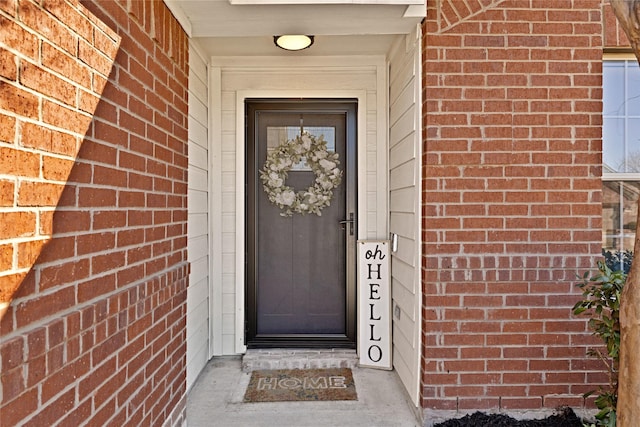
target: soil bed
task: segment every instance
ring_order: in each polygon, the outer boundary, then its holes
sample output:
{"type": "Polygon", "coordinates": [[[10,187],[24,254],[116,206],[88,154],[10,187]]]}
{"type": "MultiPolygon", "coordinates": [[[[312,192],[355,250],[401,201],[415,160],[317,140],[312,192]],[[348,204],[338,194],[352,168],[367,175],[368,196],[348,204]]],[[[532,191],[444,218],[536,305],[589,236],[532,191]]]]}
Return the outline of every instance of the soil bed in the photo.
{"type": "Polygon", "coordinates": [[[488,414],[477,412],[463,417],[459,419],[451,419],[434,425],[434,427],[583,427],[583,421],[577,417],[571,408],[560,408],[555,414],[543,419],[527,420],[518,420],[503,414],[488,414]]]}

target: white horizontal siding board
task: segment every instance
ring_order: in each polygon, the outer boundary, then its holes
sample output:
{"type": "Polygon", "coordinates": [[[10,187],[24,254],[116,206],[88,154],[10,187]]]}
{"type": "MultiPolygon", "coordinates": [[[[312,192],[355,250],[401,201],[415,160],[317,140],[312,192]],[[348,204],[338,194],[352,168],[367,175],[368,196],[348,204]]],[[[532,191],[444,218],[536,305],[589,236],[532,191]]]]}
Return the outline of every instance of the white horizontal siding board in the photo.
{"type": "MultiPolygon", "coordinates": [[[[193,262],[200,259],[205,259],[205,263],[208,263],[207,256],[208,258],[208,249],[209,247],[208,234],[204,234],[196,237],[189,237],[187,240],[187,248],[189,256],[190,262],[194,263],[193,262]]],[[[192,279],[199,280],[208,276],[208,268],[205,268],[203,277],[197,278],[192,279]]],[[[195,282],[191,281],[189,286],[192,286],[195,282]]]]}
{"type": "MultiPolygon", "coordinates": [[[[208,151],[206,146],[199,145],[193,141],[189,141],[188,151],[189,153],[189,163],[194,166],[206,171],[208,171],[208,151]]],[[[189,186],[191,183],[189,181],[189,186]]]]}
{"type": "MultiPolygon", "coordinates": [[[[208,282],[209,276],[208,272],[209,262],[209,257],[206,250],[207,249],[202,247],[209,244],[207,237],[209,237],[204,235],[202,239],[191,239],[191,243],[189,246],[194,248],[193,251],[194,257],[191,263],[193,273],[190,277],[190,282],[191,280],[195,283],[205,282],[207,286],[203,289],[208,291],[208,282]]],[[[208,295],[199,295],[200,299],[208,297],[208,295]]]]}
{"type": "MultiPolygon", "coordinates": [[[[223,293],[222,297],[223,309],[223,314],[228,314],[234,317],[235,317],[235,297],[234,293],[223,293]]],[[[226,325],[229,326],[233,326],[231,325],[226,325]]]]}
{"type": "Polygon", "coordinates": [[[225,293],[233,293],[235,290],[235,275],[233,274],[223,274],[222,277],[222,292],[225,293]]]}
{"type": "MultiPolygon", "coordinates": [[[[403,310],[402,314],[401,314],[399,319],[395,318],[394,327],[394,336],[399,333],[402,335],[397,335],[398,341],[406,343],[406,345],[412,349],[415,349],[416,344],[414,332],[414,327],[415,323],[413,318],[412,320],[403,310]]],[[[414,353],[415,355],[415,351],[410,350],[408,351],[403,351],[402,353],[407,355],[403,357],[406,360],[411,360],[414,353]]]]}
{"type": "Polygon", "coordinates": [[[192,348],[190,352],[189,352],[192,356],[189,363],[187,363],[186,368],[186,387],[187,393],[195,383],[199,375],[202,371],[201,367],[205,366],[208,360],[208,341],[206,340],[200,343],[200,347],[192,348]]]}
{"type": "MultiPolygon", "coordinates": [[[[375,112],[367,111],[366,118],[366,125],[367,129],[374,129],[377,123],[378,117],[378,116],[375,112]]],[[[377,138],[370,142],[372,143],[371,148],[375,150],[377,149],[377,138]]],[[[372,136],[377,134],[374,133],[372,136]]]]}
{"type": "Polygon", "coordinates": [[[223,233],[222,238],[222,243],[224,248],[230,248],[234,245],[236,237],[234,233],[223,233]]]}
{"type": "Polygon", "coordinates": [[[408,316],[412,321],[416,321],[416,312],[414,303],[415,294],[408,289],[399,281],[394,279],[392,282],[392,296],[394,303],[398,305],[401,309],[401,316],[408,316]]]}
{"type": "Polygon", "coordinates": [[[206,282],[200,287],[204,287],[204,291],[197,289],[194,290],[194,295],[196,294],[200,296],[199,300],[197,296],[193,296],[187,300],[191,304],[191,308],[188,312],[189,314],[187,317],[187,337],[190,338],[198,333],[198,329],[202,328],[202,324],[207,328],[208,314],[207,299],[208,291],[206,282]]]}
{"type": "MultiPolygon", "coordinates": [[[[234,325],[235,313],[234,315],[233,310],[231,313],[227,313],[223,314],[223,324],[225,325],[223,331],[224,334],[234,335],[235,331],[233,327],[234,325]]],[[[233,309],[233,306],[229,308],[233,309]]]]}
{"type": "MultiPolygon", "coordinates": [[[[190,329],[191,329],[193,333],[187,337],[187,364],[190,364],[193,360],[195,356],[202,348],[207,346],[208,328],[207,322],[203,322],[196,325],[190,325],[190,329]]],[[[202,305],[205,312],[207,309],[206,302],[202,305]]]]}
{"type": "Polygon", "coordinates": [[[188,170],[188,176],[189,188],[196,190],[204,191],[208,191],[208,175],[207,171],[189,163],[188,170]]]}
{"type": "Polygon", "coordinates": [[[365,155],[366,155],[367,161],[366,159],[367,168],[375,168],[377,164],[377,153],[373,151],[367,151],[365,155]]]}
{"type": "Polygon", "coordinates": [[[390,214],[390,226],[393,232],[401,236],[409,238],[414,236],[416,227],[417,227],[416,214],[412,212],[408,213],[404,212],[396,212],[392,210],[390,214]]]}
{"type": "MultiPolygon", "coordinates": [[[[208,214],[208,192],[206,191],[192,189],[188,189],[188,214],[196,214],[201,213],[208,214]]],[[[207,233],[207,230],[204,232],[207,233]]]]}
{"type": "Polygon", "coordinates": [[[377,150],[377,135],[379,135],[375,132],[367,132],[366,139],[366,145],[365,149],[369,152],[375,153],[377,150]]]}
{"type": "Polygon", "coordinates": [[[200,256],[195,259],[191,264],[191,268],[192,274],[194,278],[194,283],[198,283],[208,277],[208,257],[204,256],[200,256]]]}
{"type": "Polygon", "coordinates": [[[412,78],[410,82],[404,87],[400,94],[398,98],[393,100],[394,104],[392,108],[390,116],[389,121],[392,127],[396,123],[400,116],[404,113],[416,103],[415,90],[414,91],[415,78],[412,78]]]}
{"type": "Polygon", "coordinates": [[[223,151],[222,156],[222,161],[223,165],[222,167],[222,171],[227,172],[235,172],[235,167],[234,167],[236,159],[236,153],[232,151],[223,151]]]}
{"type": "Polygon", "coordinates": [[[235,354],[235,334],[223,334],[222,337],[221,344],[222,350],[222,354],[235,354]]]}
{"type": "Polygon", "coordinates": [[[205,82],[199,79],[199,78],[191,69],[189,72],[189,100],[193,99],[197,99],[202,103],[206,105],[207,101],[207,87],[205,82]]]}
{"type": "MultiPolygon", "coordinates": [[[[206,124],[203,124],[197,121],[193,116],[189,115],[188,118],[188,124],[189,128],[188,133],[189,142],[200,146],[206,150],[208,146],[207,137],[207,129],[206,124]]],[[[191,153],[189,153],[189,161],[192,162],[191,153]]]]}
{"type": "Polygon", "coordinates": [[[416,295],[418,291],[419,284],[415,283],[414,279],[414,275],[415,271],[414,267],[408,264],[394,256],[393,255],[391,262],[391,267],[394,271],[392,280],[396,281],[408,290],[411,294],[416,295]]]}
{"type": "Polygon", "coordinates": [[[233,132],[234,144],[235,146],[235,132],[234,132],[236,124],[236,115],[234,111],[230,111],[222,110],[222,132],[233,132]]]}
{"type": "MultiPolygon", "coordinates": [[[[194,261],[201,258],[205,258],[209,256],[209,234],[205,233],[198,236],[190,236],[187,240],[187,251],[194,256],[189,256],[189,259],[194,261]]],[[[208,276],[208,267],[205,271],[208,276]]],[[[191,284],[188,285],[191,286],[191,284]]]]}
{"type": "Polygon", "coordinates": [[[222,134],[221,141],[221,152],[230,152],[235,153],[235,147],[236,141],[235,136],[235,132],[231,133],[229,132],[225,132],[222,134]]]}
{"type": "MultiPolygon", "coordinates": [[[[208,276],[204,275],[200,275],[203,277],[199,280],[194,280],[189,286],[191,292],[189,292],[187,297],[188,307],[188,311],[194,312],[200,305],[204,302],[206,306],[208,295],[208,276]]],[[[191,322],[195,320],[192,318],[187,320],[191,322]]],[[[199,323],[202,319],[199,320],[194,323],[199,323]]],[[[208,314],[202,317],[206,318],[208,314]]]]}
{"type": "Polygon", "coordinates": [[[225,111],[236,111],[236,91],[234,90],[223,91],[221,97],[221,104],[225,111]]]}
{"type": "Polygon", "coordinates": [[[186,367],[186,390],[188,393],[193,385],[194,385],[202,370],[200,368],[201,366],[205,366],[208,360],[208,348],[207,341],[201,342],[201,347],[193,350],[195,353],[191,359],[191,363],[188,363],[186,367]]]}
{"type": "Polygon", "coordinates": [[[204,82],[208,81],[207,80],[207,66],[205,60],[195,50],[191,48],[189,56],[189,71],[195,75],[199,79],[204,82]]]}
{"type": "Polygon", "coordinates": [[[400,164],[404,163],[408,160],[417,158],[415,144],[415,134],[411,133],[404,138],[392,145],[390,152],[390,167],[393,168],[400,164]]]}
{"type": "Polygon", "coordinates": [[[415,166],[416,159],[411,159],[411,160],[392,169],[390,173],[390,183],[389,187],[391,191],[407,187],[414,187],[416,184],[415,166]]]}
{"type": "Polygon", "coordinates": [[[189,102],[189,114],[194,120],[203,125],[207,127],[208,121],[208,109],[205,103],[201,102],[198,98],[192,98],[189,102]]]}
{"type": "Polygon", "coordinates": [[[404,332],[400,326],[401,321],[402,323],[402,317],[399,321],[397,320],[394,321],[393,325],[394,347],[397,348],[399,354],[402,355],[402,359],[407,362],[408,365],[413,358],[415,353],[414,348],[412,345],[411,341],[408,340],[404,332]]]}
{"type": "Polygon", "coordinates": [[[226,192],[224,193],[223,193],[221,198],[223,207],[224,206],[230,206],[234,203],[232,203],[235,198],[235,194],[233,193],[226,192]]]}
{"type": "Polygon", "coordinates": [[[375,206],[377,205],[377,201],[378,195],[374,192],[367,192],[365,196],[366,200],[366,207],[365,211],[368,212],[374,212],[375,214],[375,206]]]}
{"type": "Polygon", "coordinates": [[[398,250],[393,255],[407,264],[415,268],[416,264],[416,247],[414,239],[408,239],[404,237],[400,236],[398,239],[398,250]]]}
{"type": "MultiPolygon", "coordinates": [[[[413,60],[400,65],[400,67],[390,68],[390,74],[397,70],[398,73],[392,81],[391,79],[390,94],[391,104],[392,108],[399,108],[395,103],[400,99],[402,99],[402,92],[406,92],[408,88],[415,87],[415,81],[416,75],[413,60]]],[[[410,97],[416,99],[413,95],[410,97]]]]}
{"type": "Polygon", "coordinates": [[[409,59],[396,64],[390,67],[390,79],[389,94],[391,101],[391,108],[395,107],[393,103],[398,99],[403,97],[399,94],[408,86],[413,85],[411,82],[417,76],[417,72],[415,60],[409,59]]]}
{"type": "Polygon", "coordinates": [[[357,108],[364,108],[366,112],[367,111],[376,111],[378,103],[378,95],[376,90],[371,90],[366,92],[366,98],[367,98],[364,106],[360,106],[357,108]]]}
{"type": "Polygon", "coordinates": [[[389,72],[390,78],[390,99],[394,100],[398,98],[399,94],[406,84],[408,82],[416,75],[416,63],[414,58],[408,58],[403,61],[401,60],[392,65],[389,72]]]}
{"type": "Polygon", "coordinates": [[[403,358],[405,355],[401,353],[398,347],[394,346],[393,349],[393,360],[394,368],[396,371],[400,380],[403,384],[411,384],[413,381],[413,373],[411,369],[407,363],[403,358]]]}
{"type": "MultiPolygon", "coordinates": [[[[222,216],[222,231],[223,233],[227,232],[231,233],[235,233],[235,215],[233,211],[229,213],[224,213],[222,216]]],[[[222,246],[223,252],[228,252],[226,251],[231,250],[234,248],[229,248],[222,246]]]]}
{"type": "Polygon", "coordinates": [[[197,240],[189,246],[195,247],[194,252],[194,257],[190,264],[192,272],[190,276],[190,282],[189,287],[192,288],[188,294],[188,300],[193,303],[199,303],[204,300],[205,302],[208,297],[209,273],[208,275],[209,257],[206,252],[197,252],[197,249],[205,243],[208,244],[206,240],[207,235],[204,240],[204,242],[197,242],[198,238],[191,241],[197,240]]]}
{"type": "Polygon", "coordinates": [[[223,274],[228,274],[234,277],[235,279],[235,253],[228,253],[226,252],[222,254],[222,268],[223,274]]]}
{"type": "Polygon", "coordinates": [[[188,215],[188,224],[189,236],[200,236],[207,233],[208,227],[208,214],[204,213],[205,214],[192,214],[188,215]]]}
{"type": "MultiPolygon", "coordinates": [[[[364,186],[367,192],[376,194],[376,201],[378,202],[380,198],[380,197],[377,193],[378,184],[376,180],[376,176],[372,174],[371,175],[373,176],[368,176],[367,182],[366,182],[365,186],[364,186]]],[[[362,186],[359,187],[362,189],[362,186]]]]}
{"type": "Polygon", "coordinates": [[[396,190],[390,193],[390,205],[393,211],[400,212],[406,212],[410,213],[415,211],[414,200],[415,195],[416,196],[416,188],[404,188],[402,189],[396,190]]]}
{"type": "Polygon", "coordinates": [[[398,98],[399,88],[405,87],[407,83],[416,73],[416,60],[413,56],[406,55],[406,51],[402,46],[396,45],[397,49],[394,50],[395,54],[391,56],[389,74],[389,79],[390,97],[392,100],[398,98]]]}
{"type": "Polygon", "coordinates": [[[398,121],[391,126],[390,133],[390,141],[400,141],[408,135],[412,134],[416,129],[415,105],[401,115],[398,121]]]}
{"type": "MultiPolygon", "coordinates": [[[[235,186],[236,174],[231,171],[224,171],[222,174],[222,179],[221,183],[223,192],[230,192],[236,195],[235,186]]],[[[223,209],[227,208],[227,206],[224,206],[223,209]]],[[[234,207],[235,209],[235,204],[234,207]]]]}
{"type": "Polygon", "coordinates": [[[188,229],[195,235],[200,235],[208,230],[208,214],[188,214],[188,229]]]}

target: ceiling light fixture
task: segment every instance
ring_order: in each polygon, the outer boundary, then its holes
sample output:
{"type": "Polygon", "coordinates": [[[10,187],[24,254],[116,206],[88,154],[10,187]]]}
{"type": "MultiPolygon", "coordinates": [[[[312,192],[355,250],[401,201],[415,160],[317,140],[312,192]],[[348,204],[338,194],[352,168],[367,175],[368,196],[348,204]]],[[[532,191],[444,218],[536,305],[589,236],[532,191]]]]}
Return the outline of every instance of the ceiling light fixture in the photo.
{"type": "Polygon", "coordinates": [[[307,48],[311,46],[314,42],[314,36],[308,35],[281,35],[277,36],[274,36],[274,43],[279,47],[285,50],[296,51],[302,50],[307,48]]]}

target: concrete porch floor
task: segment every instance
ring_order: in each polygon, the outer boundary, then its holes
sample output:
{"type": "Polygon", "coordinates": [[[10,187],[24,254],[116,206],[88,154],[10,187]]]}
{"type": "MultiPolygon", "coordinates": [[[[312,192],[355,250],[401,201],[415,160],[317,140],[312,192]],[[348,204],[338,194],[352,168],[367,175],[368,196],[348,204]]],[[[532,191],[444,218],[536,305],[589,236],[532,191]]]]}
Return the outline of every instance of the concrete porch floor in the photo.
{"type": "Polygon", "coordinates": [[[418,427],[420,423],[395,372],[361,368],[352,368],[358,396],[358,401],[288,402],[254,403],[243,403],[243,397],[250,378],[250,373],[242,372],[242,361],[240,357],[216,357],[209,362],[187,396],[187,427],[238,426],[275,426],[279,427],[296,426],[317,426],[418,427]]]}

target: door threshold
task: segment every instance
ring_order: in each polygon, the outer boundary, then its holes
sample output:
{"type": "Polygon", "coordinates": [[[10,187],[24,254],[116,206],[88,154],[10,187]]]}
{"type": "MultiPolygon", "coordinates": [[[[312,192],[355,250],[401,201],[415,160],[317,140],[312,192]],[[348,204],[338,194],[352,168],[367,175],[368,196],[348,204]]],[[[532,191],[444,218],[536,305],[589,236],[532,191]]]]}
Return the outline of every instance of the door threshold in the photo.
{"type": "Polygon", "coordinates": [[[332,368],[354,368],[358,366],[358,357],[355,349],[313,349],[274,348],[270,349],[250,349],[242,356],[242,372],[250,372],[256,370],[291,369],[309,369],[332,368]]]}

